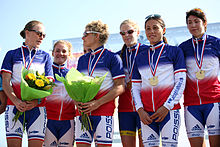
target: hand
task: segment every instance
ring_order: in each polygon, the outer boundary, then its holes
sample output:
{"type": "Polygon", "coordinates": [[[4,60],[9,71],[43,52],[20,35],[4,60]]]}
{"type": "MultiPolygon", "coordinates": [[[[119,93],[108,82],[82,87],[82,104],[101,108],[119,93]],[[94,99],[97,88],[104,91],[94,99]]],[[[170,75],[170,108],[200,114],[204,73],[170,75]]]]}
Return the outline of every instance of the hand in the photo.
{"type": "Polygon", "coordinates": [[[21,100],[17,98],[15,102],[14,103],[16,107],[18,110],[18,111],[22,112],[26,111],[26,102],[24,102],[21,100]]]}
{"type": "Polygon", "coordinates": [[[150,117],[148,113],[142,108],[139,108],[137,112],[138,112],[140,119],[145,125],[148,125],[152,123],[153,121],[150,117]]]}
{"type": "Polygon", "coordinates": [[[6,107],[6,103],[2,103],[0,106],[0,114],[3,114],[1,113],[5,112],[6,107]]]}
{"type": "Polygon", "coordinates": [[[163,121],[166,116],[167,115],[169,111],[166,107],[162,106],[154,113],[154,114],[149,117],[154,120],[155,119],[156,119],[155,122],[159,122],[163,121]]]}
{"type": "Polygon", "coordinates": [[[74,103],[76,106],[80,114],[81,112],[82,114],[82,110],[83,108],[82,107],[83,103],[81,102],[74,101],[74,103]]]}
{"type": "Polygon", "coordinates": [[[100,107],[98,100],[92,100],[92,101],[85,103],[82,104],[82,112],[86,114],[87,114],[95,110],[100,107]]]}
{"type": "Polygon", "coordinates": [[[36,99],[29,101],[25,101],[26,103],[26,110],[30,110],[37,106],[38,104],[38,99],[36,99]]]}

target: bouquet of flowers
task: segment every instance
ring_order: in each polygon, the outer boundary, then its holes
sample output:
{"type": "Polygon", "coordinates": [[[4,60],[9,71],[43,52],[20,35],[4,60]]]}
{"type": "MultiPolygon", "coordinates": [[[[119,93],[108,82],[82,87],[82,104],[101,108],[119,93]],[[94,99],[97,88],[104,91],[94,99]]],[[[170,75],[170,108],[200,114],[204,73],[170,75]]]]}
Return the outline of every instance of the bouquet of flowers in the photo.
{"type": "MultiPolygon", "coordinates": [[[[43,98],[52,94],[53,90],[52,87],[56,85],[50,80],[46,77],[45,78],[45,73],[41,75],[38,71],[30,70],[25,69],[27,68],[22,67],[21,78],[20,89],[21,87],[21,99],[24,101],[31,101],[31,100],[43,98]]],[[[23,113],[24,112],[17,111],[15,116],[12,120],[16,123],[18,119],[23,113]]],[[[25,120],[25,116],[24,117],[25,120]]],[[[23,122],[25,122],[24,120],[23,122]]],[[[24,114],[25,115],[25,112],[24,114]]],[[[23,126],[24,128],[24,125],[23,126]]]]}
{"type": "MultiPolygon", "coordinates": [[[[105,78],[108,73],[101,77],[96,77],[86,76],[82,73],[81,73],[77,70],[75,68],[71,68],[69,72],[67,74],[65,78],[63,77],[58,76],[60,75],[55,74],[57,80],[62,82],[63,83],[64,83],[66,89],[70,97],[74,100],[78,102],[82,102],[83,103],[88,102],[94,98],[97,94],[101,86],[101,85],[105,78]]],[[[81,119],[82,125],[82,130],[86,129],[88,132],[89,128],[92,130],[92,126],[89,118],[87,114],[82,113],[81,119]]]]}

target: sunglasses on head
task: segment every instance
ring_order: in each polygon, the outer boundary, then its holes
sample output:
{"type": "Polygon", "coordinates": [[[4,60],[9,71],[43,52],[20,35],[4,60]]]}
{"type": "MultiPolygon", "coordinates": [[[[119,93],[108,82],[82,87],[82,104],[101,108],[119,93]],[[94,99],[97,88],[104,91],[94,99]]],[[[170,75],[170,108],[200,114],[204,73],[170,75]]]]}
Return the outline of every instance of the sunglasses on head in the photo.
{"type": "Polygon", "coordinates": [[[35,30],[29,30],[27,31],[32,31],[36,33],[39,37],[42,37],[42,35],[44,39],[45,37],[47,35],[39,31],[35,30]]]}
{"type": "Polygon", "coordinates": [[[157,18],[155,19],[161,18],[161,15],[157,14],[150,14],[152,15],[148,15],[145,19],[147,21],[152,18],[157,18]]]}
{"type": "Polygon", "coordinates": [[[88,34],[92,33],[97,34],[102,34],[100,32],[92,31],[86,31],[83,33],[83,37],[87,37],[88,35],[88,34]]]}
{"type": "Polygon", "coordinates": [[[122,31],[119,33],[123,36],[127,34],[131,34],[135,31],[133,30],[130,30],[126,31],[122,31]]]}

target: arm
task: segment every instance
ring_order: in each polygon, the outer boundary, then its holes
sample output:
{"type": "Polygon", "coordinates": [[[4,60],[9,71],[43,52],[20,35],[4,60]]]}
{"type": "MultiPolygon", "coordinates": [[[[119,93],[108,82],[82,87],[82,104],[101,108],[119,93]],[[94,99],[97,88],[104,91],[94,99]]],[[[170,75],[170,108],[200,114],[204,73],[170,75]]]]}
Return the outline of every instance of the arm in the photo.
{"type": "Polygon", "coordinates": [[[174,107],[174,105],[179,103],[179,101],[182,96],[183,92],[185,88],[186,78],[186,73],[184,72],[178,72],[180,73],[176,73],[174,77],[175,81],[174,87],[173,90],[172,90],[170,95],[167,100],[164,104],[164,105],[159,108],[151,117],[151,119],[156,119],[156,118],[158,119],[154,122],[159,122],[163,121],[164,117],[165,118],[169,111],[170,110],[174,107]]]}
{"type": "Polygon", "coordinates": [[[89,113],[95,110],[101,106],[102,105],[113,100],[118,96],[124,92],[125,88],[124,78],[121,78],[114,80],[114,85],[112,89],[104,96],[101,98],[97,100],[95,100],[85,103],[83,103],[82,107],[78,107],[80,106],[77,107],[83,111],[81,112],[88,113],[89,113]]]}
{"type": "Polygon", "coordinates": [[[5,110],[7,103],[7,98],[3,90],[1,91],[0,92],[0,99],[1,103],[0,108],[0,114],[2,114],[5,110]]]}
{"type": "Polygon", "coordinates": [[[142,102],[140,93],[141,89],[141,83],[133,83],[132,81],[132,96],[134,100],[136,109],[140,118],[141,121],[146,125],[150,124],[152,123],[152,119],[151,121],[149,114],[144,110],[143,104],[142,102]]]}
{"type": "Polygon", "coordinates": [[[19,111],[22,112],[26,111],[26,103],[21,100],[18,98],[17,97],[14,92],[13,89],[10,84],[11,78],[11,74],[6,72],[2,72],[2,86],[4,90],[5,93],[8,97],[14,104],[19,111]]]}

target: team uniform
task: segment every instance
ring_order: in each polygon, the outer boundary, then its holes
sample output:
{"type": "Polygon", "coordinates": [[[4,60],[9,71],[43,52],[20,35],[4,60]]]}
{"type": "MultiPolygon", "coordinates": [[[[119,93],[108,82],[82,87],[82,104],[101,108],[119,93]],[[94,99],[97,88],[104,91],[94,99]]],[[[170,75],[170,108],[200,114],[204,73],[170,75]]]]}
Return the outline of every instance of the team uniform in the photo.
{"type": "MultiPolygon", "coordinates": [[[[131,85],[130,87],[132,75],[134,63],[136,57],[138,53],[147,48],[147,46],[139,43],[129,48],[126,48],[122,54],[122,58],[125,75],[125,81],[126,85],[125,92],[119,96],[118,114],[119,120],[119,126],[120,134],[123,135],[132,136],[136,136],[136,131],[138,128],[138,134],[142,133],[141,132],[141,130],[140,119],[138,114],[136,111],[134,101],[131,95],[131,85]]],[[[117,52],[120,56],[121,52],[122,51],[118,51],[120,52],[117,52]]]]}
{"type": "Polygon", "coordinates": [[[160,42],[154,46],[149,47],[146,51],[142,51],[136,58],[136,60],[132,76],[132,95],[135,101],[135,105],[137,110],[142,107],[150,116],[162,106],[166,107],[169,111],[167,115],[162,122],[157,123],[153,121],[150,125],[144,125],[141,121],[141,125],[142,137],[144,146],[159,146],[160,142],[159,140],[161,132],[161,137],[163,146],[177,146],[178,141],[178,137],[180,122],[180,116],[179,112],[180,106],[179,101],[182,95],[183,91],[185,87],[186,71],[184,57],[181,49],[180,48],[160,42]]]}
{"type": "MultiPolygon", "coordinates": [[[[23,46],[14,50],[8,51],[3,61],[2,65],[1,72],[6,72],[11,74],[11,79],[12,87],[17,98],[21,99],[21,92],[20,88],[21,76],[22,66],[28,69],[32,69],[39,72],[41,74],[45,73],[45,76],[53,79],[52,62],[51,58],[49,54],[41,50],[37,49],[32,49],[30,52],[28,46],[23,46]]],[[[44,140],[46,124],[46,122],[45,97],[38,105],[29,111],[25,111],[25,124],[27,132],[28,140],[44,140]]],[[[5,114],[6,136],[7,139],[14,138],[18,139],[22,139],[23,131],[24,112],[19,118],[18,120],[14,125],[14,121],[12,121],[17,111],[18,111],[12,101],[8,97],[7,104],[5,114]]]]}
{"type": "MultiPolygon", "coordinates": [[[[48,96],[46,102],[47,119],[48,119],[47,123],[47,127],[46,131],[45,140],[44,142],[45,146],[73,146],[74,142],[74,124],[75,110],[75,106],[74,102],[69,96],[67,92],[63,83],[59,81],[55,78],[55,83],[57,85],[53,88],[53,92],[52,95],[48,96]]],[[[59,65],[55,63],[54,62],[52,66],[53,68],[54,78],[56,73],[57,74],[62,77],[65,77],[69,70],[63,65],[59,65]]]]}
{"type": "Polygon", "coordinates": [[[186,88],[184,94],[185,119],[187,134],[189,138],[196,137],[204,137],[204,132],[205,126],[207,126],[208,134],[211,135],[220,135],[220,110],[219,112],[220,104],[220,83],[218,79],[220,58],[220,39],[210,35],[204,34],[202,38],[198,39],[193,37],[182,43],[179,47],[183,50],[186,62],[187,72],[186,88]]]}
{"type": "MultiPolygon", "coordinates": [[[[110,91],[114,84],[114,80],[125,77],[123,70],[123,67],[122,62],[120,58],[117,54],[113,53],[101,46],[93,51],[84,55],[79,58],[77,69],[78,70],[86,75],[96,77],[96,76],[100,77],[104,75],[108,72],[108,73],[105,79],[102,84],[100,89],[98,93],[94,98],[95,99],[100,99],[110,91]]],[[[97,109],[91,112],[90,116],[89,116],[92,124],[93,130],[94,131],[85,131],[81,130],[81,117],[77,110],[76,113],[77,114],[76,121],[76,143],[79,144],[91,144],[93,137],[94,136],[96,144],[102,145],[106,145],[108,146],[112,144],[113,130],[114,130],[113,123],[114,125],[113,115],[115,107],[115,101],[113,100],[109,102],[104,104],[97,109]]]]}

